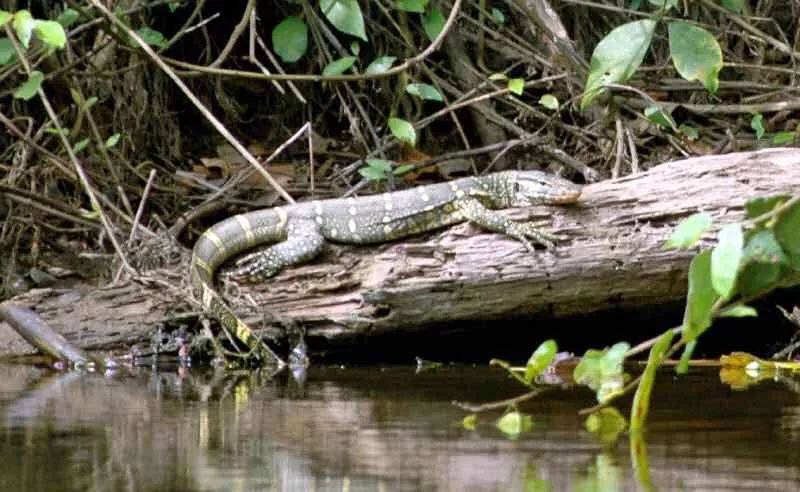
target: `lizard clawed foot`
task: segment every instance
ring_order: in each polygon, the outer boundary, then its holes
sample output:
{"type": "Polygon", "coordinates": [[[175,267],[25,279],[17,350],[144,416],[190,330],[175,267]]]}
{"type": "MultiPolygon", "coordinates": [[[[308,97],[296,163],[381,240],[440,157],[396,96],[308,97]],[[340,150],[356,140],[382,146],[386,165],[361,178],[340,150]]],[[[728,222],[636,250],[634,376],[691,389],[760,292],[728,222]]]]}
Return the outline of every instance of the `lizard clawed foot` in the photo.
{"type": "Polygon", "coordinates": [[[273,266],[267,257],[259,251],[245,255],[235,262],[235,267],[223,270],[219,275],[222,278],[229,279],[233,279],[240,282],[256,283],[261,282],[273,276],[281,270],[273,266]]]}
{"type": "Polygon", "coordinates": [[[534,244],[539,244],[548,249],[554,248],[556,243],[566,238],[548,232],[537,227],[541,223],[514,223],[515,225],[506,233],[508,234],[521,242],[531,252],[535,252],[534,244]]]}

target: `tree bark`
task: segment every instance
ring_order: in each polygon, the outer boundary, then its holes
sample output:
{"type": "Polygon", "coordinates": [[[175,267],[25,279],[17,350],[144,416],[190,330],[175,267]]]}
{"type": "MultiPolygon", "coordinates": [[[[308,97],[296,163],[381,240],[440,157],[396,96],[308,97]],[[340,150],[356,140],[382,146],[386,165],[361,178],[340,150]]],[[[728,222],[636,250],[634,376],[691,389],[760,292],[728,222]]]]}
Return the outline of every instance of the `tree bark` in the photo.
{"type": "MultiPolygon", "coordinates": [[[[303,324],[309,337],[345,341],[350,337],[422,329],[442,322],[501,319],[505,317],[542,316],[561,318],[619,308],[645,307],[669,303],[685,296],[687,269],[693,252],[661,249],[677,222],[699,210],[711,213],[717,226],[743,219],[743,205],[749,198],[800,191],[800,149],[767,149],[762,151],[695,158],[659,165],[646,172],[586,186],[579,204],[572,207],[536,207],[508,212],[513,219],[549,220],[549,230],[567,238],[552,251],[527,252],[517,241],[463,224],[435,233],[398,242],[368,247],[330,246],[318,261],[285,271],[265,284],[236,288],[245,295],[230,300],[243,314],[249,310],[238,299],[254,300],[259,312],[243,317],[252,323],[264,319],[263,311],[303,324]]],[[[84,348],[109,348],[144,340],[184,304],[162,292],[135,286],[61,291],[43,288],[13,299],[18,304],[36,306],[40,315],[71,341],[84,348]]],[[[0,353],[16,353],[28,351],[9,327],[0,325],[0,353]]],[[[713,239],[713,231],[703,240],[713,239]]]]}

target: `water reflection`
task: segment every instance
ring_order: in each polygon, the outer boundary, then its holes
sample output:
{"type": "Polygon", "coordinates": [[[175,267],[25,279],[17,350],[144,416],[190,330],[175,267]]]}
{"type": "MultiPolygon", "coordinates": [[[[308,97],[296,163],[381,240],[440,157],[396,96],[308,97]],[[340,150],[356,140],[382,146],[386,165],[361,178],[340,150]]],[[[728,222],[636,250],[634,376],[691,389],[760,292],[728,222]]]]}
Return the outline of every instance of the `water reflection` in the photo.
{"type": "MultiPolygon", "coordinates": [[[[211,490],[437,490],[451,491],[516,490],[637,490],[637,477],[626,438],[605,447],[585,431],[577,410],[593,402],[588,391],[552,391],[520,408],[533,416],[533,430],[510,441],[493,425],[500,413],[481,414],[475,431],[464,430],[459,423],[466,413],[450,404],[452,400],[484,401],[512,397],[521,389],[499,369],[444,368],[414,375],[413,368],[376,369],[311,369],[303,385],[286,373],[273,380],[254,373],[197,372],[189,370],[121,372],[116,375],[57,373],[21,366],[0,366],[0,490],[31,491],[60,490],[202,491],[211,490]]],[[[646,439],[634,447],[646,453],[634,459],[649,461],[649,478],[657,490],[794,490],[800,478],[800,426],[798,396],[779,384],[765,383],[746,392],[735,392],[720,384],[715,371],[695,371],[687,378],[676,381],[666,372],[657,380],[646,439]]]]}

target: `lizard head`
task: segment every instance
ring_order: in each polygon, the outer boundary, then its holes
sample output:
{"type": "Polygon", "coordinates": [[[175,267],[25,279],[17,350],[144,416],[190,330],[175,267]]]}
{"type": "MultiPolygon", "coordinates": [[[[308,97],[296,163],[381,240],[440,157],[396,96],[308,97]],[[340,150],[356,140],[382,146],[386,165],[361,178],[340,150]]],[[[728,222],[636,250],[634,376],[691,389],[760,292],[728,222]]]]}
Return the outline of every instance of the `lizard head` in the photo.
{"type": "Polygon", "coordinates": [[[505,184],[508,200],[508,206],[517,207],[543,204],[548,205],[560,205],[576,203],[581,193],[581,187],[565,179],[538,171],[510,171],[505,184]]]}

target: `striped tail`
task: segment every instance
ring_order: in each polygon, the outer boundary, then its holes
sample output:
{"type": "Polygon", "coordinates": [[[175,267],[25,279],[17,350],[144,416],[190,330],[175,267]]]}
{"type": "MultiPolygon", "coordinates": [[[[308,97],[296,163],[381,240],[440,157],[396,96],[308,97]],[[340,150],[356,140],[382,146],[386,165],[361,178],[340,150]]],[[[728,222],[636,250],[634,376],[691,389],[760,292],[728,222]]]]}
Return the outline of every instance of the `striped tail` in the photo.
{"type": "Polygon", "coordinates": [[[237,215],[218,223],[203,233],[194,245],[190,269],[190,280],[195,298],[201,302],[201,306],[218,320],[222,328],[231,333],[251,350],[253,354],[262,364],[281,367],[285,365],[284,361],[261,340],[246,323],[239,319],[214,288],[213,281],[215,270],[233,256],[264,243],[278,241],[283,238],[286,217],[282,209],[271,209],[237,215]]]}

